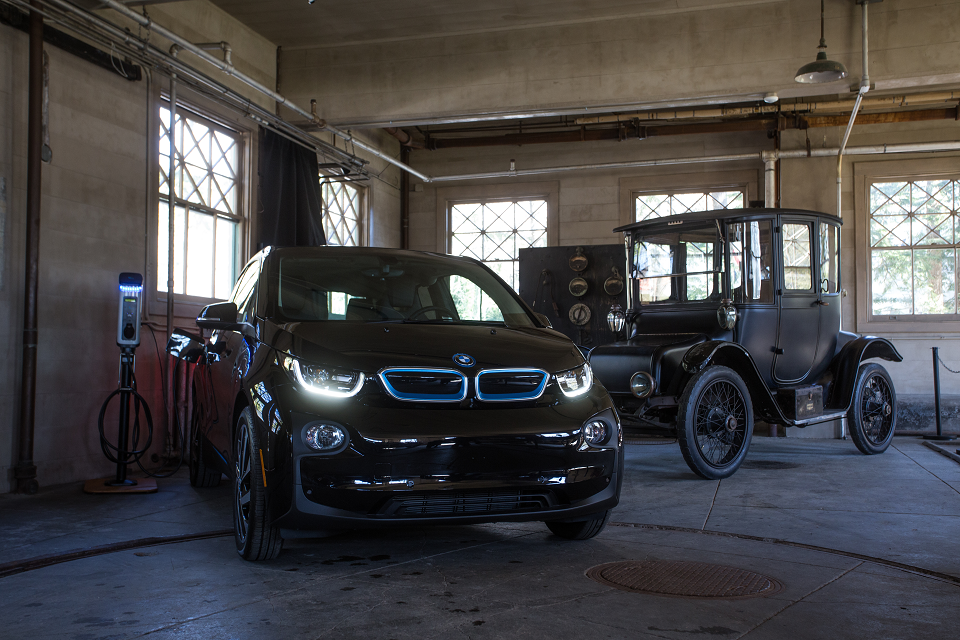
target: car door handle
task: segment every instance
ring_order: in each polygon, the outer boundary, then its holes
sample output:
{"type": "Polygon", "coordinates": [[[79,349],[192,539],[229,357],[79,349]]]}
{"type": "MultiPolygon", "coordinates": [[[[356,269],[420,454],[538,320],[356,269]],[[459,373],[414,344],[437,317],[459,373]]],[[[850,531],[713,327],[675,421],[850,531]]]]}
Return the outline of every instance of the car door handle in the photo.
{"type": "Polygon", "coordinates": [[[815,304],[821,306],[829,306],[830,303],[822,300],[818,300],[815,304]]]}

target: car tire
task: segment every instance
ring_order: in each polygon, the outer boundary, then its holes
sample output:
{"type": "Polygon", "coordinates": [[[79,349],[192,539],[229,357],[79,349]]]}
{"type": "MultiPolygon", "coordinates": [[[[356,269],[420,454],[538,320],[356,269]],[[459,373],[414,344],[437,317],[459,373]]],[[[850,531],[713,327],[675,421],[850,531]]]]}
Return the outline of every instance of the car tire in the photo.
{"type": "Polygon", "coordinates": [[[851,438],[858,449],[865,455],[873,455],[883,453],[891,443],[896,425],[896,395],[893,384],[885,368],[878,364],[872,363],[860,367],[851,405],[847,414],[848,425],[851,438]]]}
{"type": "Polygon", "coordinates": [[[258,437],[250,408],[246,407],[240,414],[234,439],[234,529],[237,552],[244,560],[257,561],[274,559],[280,554],[283,541],[278,527],[272,526],[266,496],[265,479],[258,437]]]}
{"type": "Polygon", "coordinates": [[[204,461],[204,442],[199,430],[200,414],[200,407],[196,400],[196,392],[193,396],[193,407],[189,429],[191,435],[189,460],[190,482],[192,486],[202,488],[212,488],[220,485],[222,474],[219,469],[215,469],[206,465],[204,461]]]}
{"type": "Polygon", "coordinates": [[[730,368],[722,366],[710,366],[699,373],[689,381],[680,399],[677,418],[677,433],[682,454],[690,469],[702,478],[714,480],[730,477],[739,468],[748,451],[754,424],[753,408],[748,389],[740,376],[730,368]]]}
{"type": "Polygon", "coordinates": [[[547,522],[545,523],[549,530],[555,535],[562,538],[573,540],[584,540],[592,538],[599,534],[605,527],[611,511],[607,510],[598,518],[589,520],[572,522],[547,522]]]}

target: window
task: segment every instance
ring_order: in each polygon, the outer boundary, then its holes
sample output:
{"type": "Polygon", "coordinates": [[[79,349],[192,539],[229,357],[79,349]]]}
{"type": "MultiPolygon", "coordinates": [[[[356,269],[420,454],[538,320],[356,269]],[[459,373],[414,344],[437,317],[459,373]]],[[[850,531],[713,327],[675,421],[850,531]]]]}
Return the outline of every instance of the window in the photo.
{"type": "Polygon", "coordinates": [[[760,220],[746,223],[735,223],[728,225],[728,240],[730,256],[730,288],[731,296],[735,303],[742,304],[762,303],[767,304],[774,302],[772,283],[772,225],[770,220],[760,220]]]}
{"type": "MultiPolygon", "coordinates": [[[[240,187],[241,137],[239,133],[190,112],[181,111],[178,104],[174,141],[175,168],[173,193],[175,209],[174,250],[174,293],[197,297],[225,299],[229,297],[238,273],[242,217],[240,187]]],[[[158,238],[157,243],[157,291],[167,291],[170,181],[168,175],[170,163],[170,110],[162,105],[160,109],[158,238]]]]}
{"type": "Polygon", "coordinates": [[[804,223],[783,223],[782,228],[783,256],[784,264],[784,285],[786,290],[805,291],[812,289],[812,250],[810,226],[804,223]]]}
{"type": "Polygon", "coordinates": [[[723,247],[716,223],[710,221],[689,227],[685,225],[683,231],[656,232],[648,236],[632,235],[632,263],[631,276],[636,282],[634,296],[640,304],[714,301],[722,299],[723,247]]]}
{"type": "Polygon", "coordinates": [[[639,193],[635,195],[634,210],[634,221],[641,221],[649,219],[700,211],[744,208],[745,189],[733,190],[702,191],[681,193],[639,193]]]}
{"type": "Polygon", "coordinates": [[[505,282],[517,290],[519,286],[519,248],[546,247],[548,243],[547,228],[547,201],[542,199],[523,200],[480,202],[453,204],[450,211],[450,246],[452,254],[474,258],[483,262],[499,275],[505,282]]]}
{"type": "Polygon", "coordinates": [[[871,313],[875,316],[928,316],[957,314],[957,280],[956,255],[960,240],[960,217],[957,210],[960,197],[960,181],[951,179],[875,182],[868,184],[869,255],[868,260],[871,313]]]}
{"type": "Polygon", "coordinates": [[[332,245],[353,246],[358,246],[362,245],[361,226],[361,191],[351,185],[341,182],[329,182],[324,179],[321,183],[321,195],[323,210],[323,226],[327,243],[332,245]]]}

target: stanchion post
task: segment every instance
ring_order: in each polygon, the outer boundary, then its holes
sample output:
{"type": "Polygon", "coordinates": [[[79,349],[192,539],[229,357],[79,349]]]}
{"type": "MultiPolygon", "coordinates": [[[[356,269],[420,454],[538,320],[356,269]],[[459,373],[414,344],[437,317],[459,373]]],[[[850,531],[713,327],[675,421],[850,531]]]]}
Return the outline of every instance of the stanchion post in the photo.
{"type": "Polygon", "coordinates": [[[927,440],[950,441],[956,438],[952,435],[944,435],[942,431],[940,391],[939,369],[940,365],[939,352],[939,347],[932,347],[933,368],[934,390],[935,409],[936,435],[926,435],[922,437],[927,440]]]}

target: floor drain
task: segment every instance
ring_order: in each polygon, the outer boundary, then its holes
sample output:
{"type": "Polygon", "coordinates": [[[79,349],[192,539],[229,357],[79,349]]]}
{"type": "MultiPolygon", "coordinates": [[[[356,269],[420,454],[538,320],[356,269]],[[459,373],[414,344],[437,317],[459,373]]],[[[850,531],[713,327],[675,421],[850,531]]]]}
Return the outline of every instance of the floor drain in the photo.
{"type": "Polygon", "coordinates": [[[696,562],[651,560],[647,561],[626,561],[598,565],[587,570],[586,576],[600,583],[630,592],[692,598],[747,598],[771,595],[782,591],[783,585],[777,580],[754,572],[727,566],[696,562]]]}
{"type": "Polygon", "coordinates": [[[745,469],[767,470],[794,469],[800,467],[801,465],[797,463],[778,461],[756,460],[747,460],[742,463],[741,467],[745,469]]]}

